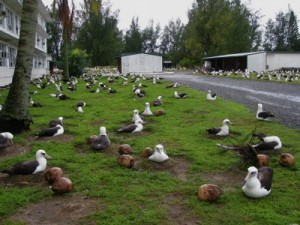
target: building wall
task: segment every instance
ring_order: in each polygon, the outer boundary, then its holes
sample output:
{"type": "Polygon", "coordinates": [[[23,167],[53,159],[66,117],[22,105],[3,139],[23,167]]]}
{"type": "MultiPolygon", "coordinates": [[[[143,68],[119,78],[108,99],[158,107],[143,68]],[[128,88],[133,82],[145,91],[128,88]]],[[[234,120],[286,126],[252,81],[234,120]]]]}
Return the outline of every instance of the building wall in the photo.
{"type": "Polygon", "coordinates": [[[140,53],[142,54],[138,54],[123,56],[121,58],[121,73],[125,74],[128,73],[155,73],[162,72],[162,58],[163,57],[154,55],[146,54],[140,53]]]}
{"type": "MultiPolygon", "coordinates": [[[[17,0],[13,0],[7,1],[0,0],[0,86],[4,86],[10,84],[12,81],[17,54],[17,49],[20,32],[21,17],[22,7],[21,1],[17,0]],[[1,15],[3,11],[5,15],[1,15]]],[[[51,19],[46,9],[41,0],[40,1],[38,7],[38,13],[36,30],[35,45],[35,49],[33,57],[32,66],[32,78],[40,77],[47,73],[49,68],[49,61],[47,55],[47,41],[46,22],[49,22],[51,19]]]]}
{"type": "Polygon", "coordinates": [[[250,55],[247,56],[247,69],[250,71],[254,71],[259,72],[266,71],[266,52],[263,52],[261,53],[250,55]]]}
{"type": "Polygon", "coordinates": [[[300,68],[300,53],[291,53],[293,52],[287,53],[280,53],[276,52],[272,53],[273,52],[268,52],[267,56],[267,60],[266,64],[267,64],[269,68],[268,70],[274,70],[279,69],[284,67],[287,68],[300,68]]]}

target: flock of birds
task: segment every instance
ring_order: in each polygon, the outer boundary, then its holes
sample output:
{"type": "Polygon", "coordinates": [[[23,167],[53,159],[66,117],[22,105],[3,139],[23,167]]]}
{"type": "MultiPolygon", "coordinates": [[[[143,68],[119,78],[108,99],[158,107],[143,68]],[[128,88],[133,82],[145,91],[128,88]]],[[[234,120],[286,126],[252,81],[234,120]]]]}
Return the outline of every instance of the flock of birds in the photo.
{"type": "Polygon", "coordinates": [[[244,78],[255,78],[261,80],[278,81],[293,82],[297,82],[299,79],[300,75],[300,71],[298,70],[287,70],[289,71],[279,70],[263,72],[250,71],[246,69],[244,70],[246,71],[238,70],[234,71],[218,70],[207,71],[206,69],[198,69],[193,73],[200,73],[209,75],[214,76],[224,76],[228,77],[233,76],[240,76],[244,78]]]}
{"type": "MultiPolygon", "coordinates": [[[[246,196],[253,198],[259,198],[268,195],[271,191],[271,187],[273,172],[272,168],[268,167],[257,168],[253,166],[248,168],[248,174],[245,180],[245,184],[242,189],[246,196]]],[[[163,96],[158,96],[152,103],[146,102],[144,110],[140,115],[138,110],[134,108],[131,124],[120,127],[116,132],[119,133],[135,133],[142,132],[145,124],[144,117],[166,115],[162,109],[152,113],[151,106],[155,107],[163,104],[163,96]]],[[[45,170],[47,165],[47,159],[50,158],[44,150],[41,149],[36,152],[36,159],[18,163],[9,168],[4,169],[0,172],[11,175],[20,174],[35,174],[45,170]]],[[[282,146],[280,138],[276,136],[267,136],[263,134],[254,134],[261,142],[251,145],[256,151],[265,150],[279,150],[282,146]]],[[[91,135],[91,148],[97,151],[103,151],[107,149],[111,146],[111,142],[107,134],[106,127],[101,126],[99,130],[99,135],[91,135]]],[[[48,127],[37,132],[36,136],[40,137],[49,136],[56,136],[64,133],[63,121],[63,117],[58,118],[50,121],[48,127]]],[[[96,76],[83,75],[82,78],[86,83],[86,88],[92,92],[101,92],[106,91],[110,95],[118,92],[102,82],[97,84],[96,76]]],[[[39,89],[45,88],[49,85],[54,84],[58,93],[50,95],[63,101],[70,98],[63,93],[63,88],[59,80],[54,77],[50,77],[45,84],[40,78],[36,82],[36,87],[39,89]]],[[[134,84],[132,90],[134,94],[137,98],[143,98],[147,95],[145,89],[147,86],[141,83],[147,78],[142,75],[131,75],[131,80],[134,84]]],[[[157,144],[152,152],[147,156],[148,160],[154,161],[160,163],[169,159],[163,145],[157,144]]],[[[228,119],[224,119],[221,127],[214,127],[206,129],[209,135],[222,136],[227,136],[230,134],[229,125],[233,123],[228,119]]],[[[259,102],[256,117],[257,120],[268,121],[274,120],[275,114],[263,110],[263,105],[259,102]]],[[[12,144],[13,134],[6,132],[0,133],[0,150],[12,144]]],[[[116,79],[123,79],[123,85],[127,85],[129,81],[129,76],[117,75],[119,76],[108,76],[107,80],[110,84],[116,79]]],[[[67,89],[72,92],[76,91],[76,87],[78,82],[78,78],[72,77],[68,83],[67,89]]],[[[208,90],[206,97],[207,101],[216,101],[217,95],[208,90]]],[[[83,108],[87,106],[86,102],[79,102],[76,106],[76,112],[83,113],[83,108]]],[[[187,93],[182,93],[173,91],[175,99],[184,99],[188,97],[187,93]]],[[[153,84],[161,83],[160,78],[156,76],[151,79],[153,84]]],[[[42,104],[37,104],[30,98],[31,107],[42,107],[42,104]]],[[[176,89],[181,84],[175,83],[165,87],[176,89]]],[[[37,94],[37,91],[31,94],[37,94]]]]}

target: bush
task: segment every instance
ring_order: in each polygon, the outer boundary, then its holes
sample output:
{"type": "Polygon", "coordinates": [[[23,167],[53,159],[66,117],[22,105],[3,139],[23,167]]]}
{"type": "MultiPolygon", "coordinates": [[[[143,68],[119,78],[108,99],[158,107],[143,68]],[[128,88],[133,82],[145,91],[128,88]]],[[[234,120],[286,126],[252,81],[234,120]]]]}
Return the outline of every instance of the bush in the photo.
{"type": "Polygon", "coordinates": [[[82,75],[84,68],[89,66],[89,56],[85,51],[77,48],[72,50],[70,55],[69,62],[69,72],[70,76],[78,76],[82,75]]]}

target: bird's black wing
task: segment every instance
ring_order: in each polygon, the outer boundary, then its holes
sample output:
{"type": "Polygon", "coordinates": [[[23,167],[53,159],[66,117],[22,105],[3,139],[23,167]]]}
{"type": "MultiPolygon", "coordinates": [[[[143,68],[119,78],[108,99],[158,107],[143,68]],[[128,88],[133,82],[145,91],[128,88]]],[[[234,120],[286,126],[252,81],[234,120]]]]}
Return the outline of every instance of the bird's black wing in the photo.
{"type": "Polygon", "coordinates": [[[271,189],[273,173],[273,169],[269,167],[263,167],[258,170],[258,179],[260,180],[261,186],[262,187],[268,190],[270,190],[271,189]]]}

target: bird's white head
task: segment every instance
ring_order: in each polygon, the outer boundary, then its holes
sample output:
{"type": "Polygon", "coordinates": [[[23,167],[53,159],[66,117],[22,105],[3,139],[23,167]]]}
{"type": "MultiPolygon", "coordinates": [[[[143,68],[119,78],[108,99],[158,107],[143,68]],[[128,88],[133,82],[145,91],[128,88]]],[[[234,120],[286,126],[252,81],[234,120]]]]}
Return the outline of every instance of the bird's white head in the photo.
{"type": "Polygon", "coordinates": [[[40,151],[39,149],[36,153],[36,157],[37,159],[42,158],[51,159],[51,157],[47,154],[45,150],[40,149],[40,151]]]}
{"type": "Polygon", "coordinates": [[[106,127],[102,126],[103,127],[100,127],[99,131],[100,129],[100,135],[106,135],[106,127]]]}
{"type": "Polygon", "coordinates": [[[158,96],[157,98],[158,100],[162,100],[162,96],[158,96]]]}
{"type": "Polygon", "coordinates": [[[208,90],[208,93],[211,93],[211,90],[208,90]]]}
{"type": "Polygon", "coordinates": [[[150,105],[149,101],[148,103],[147,101],[145,104],[146,107],[149,107],[150,105]]]}
{"type": "Polygon", "coordinates": [[[134,111],[133,109],[133,113],[136,115],[140,113],[139,112],[136,108],[134,111]]]}
{"type": "Polygon", "coordinates": [[[246,180],[250,179],[248,178],[256,177],[258,172],[257,168],[253,166],[252,166],[248,168],[248,173],[245,179],[246,180]]]}
{"type": "Polygon", "coordinates": [[[63,121],[63,117],[59,117],[57,118],[61,121],[63,121]]]}
{"type": "Polygon", "coordinates": [[[159,144],[157,144],[155,148],[155,150],[159,152],[160,153],[164,151],[164,149],[163,145],[159,144]]]}
{"type": "Polygon", "coordinates": [[[262,109],[263,105],[261,103],[257,103],[259,104],[257,105],[259,109],[262,109]]]}
{"type": "Polygon", "coordinates": [[[223,125],[224,125],[227,124],[225,125],[232,124],[229,119],[224,119],[223,121],[223,125]]]}

